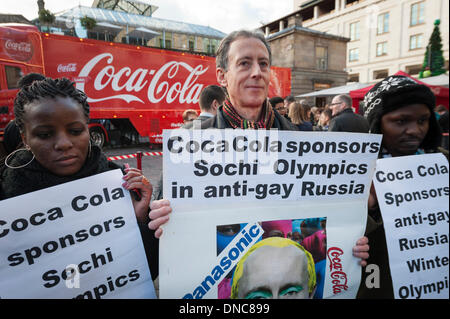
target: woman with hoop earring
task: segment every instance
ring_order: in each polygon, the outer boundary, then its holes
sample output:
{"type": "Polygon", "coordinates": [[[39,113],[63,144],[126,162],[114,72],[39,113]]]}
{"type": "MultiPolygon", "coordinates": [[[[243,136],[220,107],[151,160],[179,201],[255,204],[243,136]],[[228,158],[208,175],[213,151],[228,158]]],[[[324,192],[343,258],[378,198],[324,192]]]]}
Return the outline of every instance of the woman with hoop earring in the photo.
{"type": "MultiPolygon", "coordinates": [[[[135,196],[134,190],[138,190],[140,197],[132,196],[135,213],[144,239],[144,246],[151,245],[156,247],[150,248],[154,253],[152,262],[157,264],[157,242],[147,225],[149,221],[149,204],[153,189],[151,184],[141,171],[135,168],[123,168],[116,164],[107,160],[99,148],[91,144],[88,126],[89,116],[89,107],[86,94],[74,87],[74,83],[65,78],[53,79],[45,78],[33,81],[30,85],[24,85],[18,92],[14,102],[15,123],[19,129],[24,147],[18,149],[9,154],[0,164],[0,201],[13,197],[119,168],[124,172],[123,180],[123,187],[131,191],[135,196]]],[[[151,270],[157,269],[157,266],[150,266],[151,270]]]]}

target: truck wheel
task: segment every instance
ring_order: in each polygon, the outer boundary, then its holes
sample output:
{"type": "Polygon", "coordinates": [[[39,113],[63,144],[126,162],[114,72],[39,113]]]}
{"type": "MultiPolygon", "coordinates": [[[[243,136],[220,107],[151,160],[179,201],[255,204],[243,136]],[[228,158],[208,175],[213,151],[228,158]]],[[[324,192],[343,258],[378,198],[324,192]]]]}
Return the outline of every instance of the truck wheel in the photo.
{"type": "Polygon", "coordinates": [[[105,142],[105,136],[101,129],[95,128],[95,127],[90,129],[90,139],[92,144],[97,146],[100,148],[102,148],[104,146],[105,142]]]}

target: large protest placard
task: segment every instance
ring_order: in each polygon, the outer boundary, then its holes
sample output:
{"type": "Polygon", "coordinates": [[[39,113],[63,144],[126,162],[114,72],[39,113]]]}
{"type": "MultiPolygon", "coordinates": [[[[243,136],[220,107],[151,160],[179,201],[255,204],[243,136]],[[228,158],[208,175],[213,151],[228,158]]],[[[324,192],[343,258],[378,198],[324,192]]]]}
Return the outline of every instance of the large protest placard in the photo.
{"type": "Polygon", "coordinates": [[[119,169],[8,199],[0,202],[0,298],[152,298],[156,297],[147,262],[130,195],[122,186],[122,174],[119,169]]]}
{"type": "Polygon", "coordinates": [[[449,298],[449,171],[448,162],[443,154],[426,154],[382,159],[378,160],[374,181],[377,197],[383,220],[385,231],[395,298],[407,299],[449,298]]]}
{"type": "Polygon", "coordinates": [[[381,140],[381,135],[349,133],[288,132],[273,130],[168,130],[163,132],[163,197],[170,200],[173,211],[160,239],[160,298],[292,298],[355,298],[361,277],[360,260],[352,256],[352,249],[358,239],[363,236],[366,223],[369,189],[381,140]]]}

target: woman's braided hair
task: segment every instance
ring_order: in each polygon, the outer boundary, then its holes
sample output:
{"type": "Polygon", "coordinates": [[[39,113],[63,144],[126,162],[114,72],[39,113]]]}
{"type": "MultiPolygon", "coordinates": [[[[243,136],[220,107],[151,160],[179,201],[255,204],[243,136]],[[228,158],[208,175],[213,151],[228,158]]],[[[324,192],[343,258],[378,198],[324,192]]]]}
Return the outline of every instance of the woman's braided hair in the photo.
{"type": "Polygon", "coordinates": [[[85,93],[75,88],[73,82],[66,78],[53,79],[48,77],[42,80],[35,81],[30,85],[22,87],[17,94],[14,103],[14,112],[16,124],[22,133],[23,132],[24,126],[24,115],[25,113],[24,106],[32,102],[41,98],[56,98],[57,96],[64,97],[69,97],[80,103],[83,109],[83,112],[87,120],[89,119],[89,105],[87,102],[87,97],[85,93]]]}

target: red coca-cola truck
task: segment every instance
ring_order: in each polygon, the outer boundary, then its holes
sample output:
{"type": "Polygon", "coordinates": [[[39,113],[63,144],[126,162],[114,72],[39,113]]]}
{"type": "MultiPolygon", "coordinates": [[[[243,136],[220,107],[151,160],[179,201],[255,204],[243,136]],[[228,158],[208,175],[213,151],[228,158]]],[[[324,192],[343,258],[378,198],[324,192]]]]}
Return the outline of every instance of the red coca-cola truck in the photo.
{"type": "MultiPolygon", "coordinates": [[[[35,26],[16,24],[0,24],[0,138],[6,125],[13,117],[13,101],[18,90],[17,81],[21,76],[33,72],[41,73],[52,78],[67,77],[76,83],[76,87],[87,94],[91,108],[90,116],[92,120],[90,124],[91,137],[98,145],[117,136],[122,137],[126,135],[146,139],[151,143],[161,143],[161,133],[163,129],[177,128],[182,125],[182,113],[187,109],[199,110],[198,103],[200,93],[205,86],[217,83],[215,72],[215,57],[184,52],[101,41],[40,32],[35,26]]],[[[291,70],[287,68],[272,67],[272,72],[269,96],[285,96],[290,94],[291,82],[291,70]]]]}

